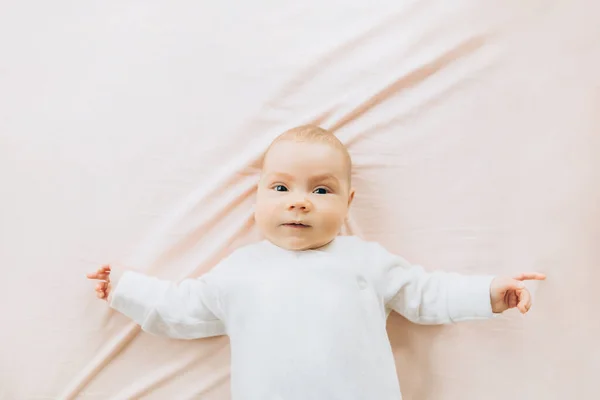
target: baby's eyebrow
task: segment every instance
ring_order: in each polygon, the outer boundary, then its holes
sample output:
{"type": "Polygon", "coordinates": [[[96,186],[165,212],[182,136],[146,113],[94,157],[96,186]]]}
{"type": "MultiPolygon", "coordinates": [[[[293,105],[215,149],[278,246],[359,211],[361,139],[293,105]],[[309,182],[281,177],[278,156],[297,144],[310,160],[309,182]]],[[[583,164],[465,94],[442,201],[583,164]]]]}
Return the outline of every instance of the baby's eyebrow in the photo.
{"type": "Polygon", "coordinates": [[[317,175],[312,177],[311,180],[314,181],[322,181],[331,180],[337,183],[338,181],[337,177],[335,175],[331,174],[320,174],[322,175],[317,175]]]}
{"type": "MultiPolygon", "coordinates": [[[[334,175],[329,173],[317,175],[310,177],[310,182],[318,182],[331,181],[336,184],[339,184],[339,179],[334,175]]],[[[286,173],[276,172],[268,174],[268,179],[272,181],[273,180],[277,180],[292,181],[296,180],[294,176],[286,173]]]]}
{"type": "Polygon", "coordinates": [[[294,178],[292,175],[284,173],[280,173],[276,172],[277,173],[273,173],[269,174],[269,178],[272,179],[279,179],[290,180],[294,180],[294,178]]]}

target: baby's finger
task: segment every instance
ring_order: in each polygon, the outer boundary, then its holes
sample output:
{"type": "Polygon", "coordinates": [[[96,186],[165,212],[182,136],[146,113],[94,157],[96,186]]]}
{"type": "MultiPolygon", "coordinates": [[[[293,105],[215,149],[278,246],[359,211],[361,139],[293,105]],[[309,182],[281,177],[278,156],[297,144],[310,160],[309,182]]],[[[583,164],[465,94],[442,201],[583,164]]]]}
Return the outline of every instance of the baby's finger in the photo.
{"type": "Polygon", "coordinates": [[[104,267],[100,267],[97,271],[97,274],[102,275],[106,275],[110,274],[110,268],[105,266],[102,266],[104,267]]]}
{"type": "Polygon", "coordinates": [[[518,298],[516,293],[515,291],[511,291],[509,295],[508,306],[509,308],[513,308],[517,306],[518,302],[518,298]]]}
{"type": "Polygon", "coordinates": [[[108,274],[101,274],[94,272],[95,273],[90,273],[86,274],[86,277],[89,279],[96,280],[107,281],[110,279],[110,275],[108,274]]]}
{"type": "Polygon", "coordinates": [[[546,279],[546,275],[542,273],[532,272],[528,272],[530,273],[522,273],[514,277],[515,280],[523,281],[526,280],[544,280],[546,279]]]}
{"type": "Polygon", "coordinates": [[[87,273],[86,276],[89,279],[97,279],[97,275],[99,275],[95,272],[89,272],[91,273],[87,273]]]}
{"type": "Polygon", "coordinates": [[[519,293],[519,302],[518,307],[521,313],[524,314],[528,311],[531,305],[531,297],[529,291],[525,290],[524,290],[519,293]]]}
{"type": "Polygon", "coordinates": [[[87,273],[86,276],[88,279],[101,280],[105,280],[103,281],[109,280],[110,276],[110,274],[108,273],[103,273],[94,272],[90,273],[87,273]]]}

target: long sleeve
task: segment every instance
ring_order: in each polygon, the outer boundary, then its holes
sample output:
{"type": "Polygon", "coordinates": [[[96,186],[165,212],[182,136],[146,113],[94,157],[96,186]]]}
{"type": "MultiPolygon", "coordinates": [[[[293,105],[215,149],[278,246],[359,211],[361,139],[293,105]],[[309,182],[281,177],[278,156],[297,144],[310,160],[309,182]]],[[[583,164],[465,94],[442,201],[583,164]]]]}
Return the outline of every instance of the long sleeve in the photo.
{"type": "Polygon", "coordinates": [[[420,324],[442,324],[467,320],[492,318],[494,314],[491,309],[490,292],[490,286],[494,276],[470,276],[440,271],[432,272],[427,272],[420,266],[411,264],[401,257],[389,253],[379,246],[380,259],[384,264],[383,289],[383,297],[388,309],[392,309],[411,321],[420,324]]]}
{"type": "Polygon", "coordinates": [[[187,279],[177,284],[152,277],[133,271],[125,271],[119,278],[109,300],[110,306],[130,318],[141,326],[143,330],[152,334],[181,339],[194,339],[221,335],[225,334],[225,329],[220,308],[218,289],[209,284],[204,277],[197,279],[187,279]]]}

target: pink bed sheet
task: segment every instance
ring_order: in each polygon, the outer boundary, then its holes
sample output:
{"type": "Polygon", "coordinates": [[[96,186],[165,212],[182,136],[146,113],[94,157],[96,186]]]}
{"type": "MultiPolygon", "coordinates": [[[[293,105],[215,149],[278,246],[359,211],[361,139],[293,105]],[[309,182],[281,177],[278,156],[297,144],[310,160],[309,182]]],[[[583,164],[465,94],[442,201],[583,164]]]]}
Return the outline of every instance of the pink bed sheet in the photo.
{"type": "Polygon", "coordinates": [[[438,327],[415,326],[392,314],[388,327],[406,400],[598,399],[600,356],[600,299],[597,288],[600,272],[600,6],[594,1],[549,2],[411,1],[259,1],[247,2],[137,2],[133,1],[8,3],[0,15],[0,41],[3,51],[0,78],[0,248],[2,327],[0,331],[0,399],[225,399],[229,398],[229,351],[227,337],[189,342],[153,338],[94,298],[93,285],[83,275],[105,261],[130,266],[173,280],[202,274],[236,246],[260,239],[251,217],[259,156],[273,137],[291,126],[312,122],[333,130],[347,144],[354,159],[357,194],[347,231],[380,242],[412,261],[429,267],[471,273],[511,274],[531,270],[546,272],[548,281],[530,285],[536,304],[525,318],[512,311],[493,321],[438,327]]]}

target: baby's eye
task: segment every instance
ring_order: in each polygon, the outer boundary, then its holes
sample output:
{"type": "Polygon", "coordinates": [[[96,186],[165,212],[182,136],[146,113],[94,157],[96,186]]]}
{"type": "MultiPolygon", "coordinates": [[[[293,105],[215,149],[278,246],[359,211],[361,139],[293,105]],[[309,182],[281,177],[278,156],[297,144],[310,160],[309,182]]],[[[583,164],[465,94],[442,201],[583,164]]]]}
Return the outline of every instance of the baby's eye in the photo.
{"type": "Polygon", "coordinates": [[[318,188],[314,190],[314,193],[319,194],[325,194],[330,193],[328,192],[330,191],[325,188],[318,188]]]}
{"type": "Polygon", "coordinates": [[[283,185],[277,185],[272,188],[275,190],[281,192],[287,191],[288,189],[283,185]]]}

